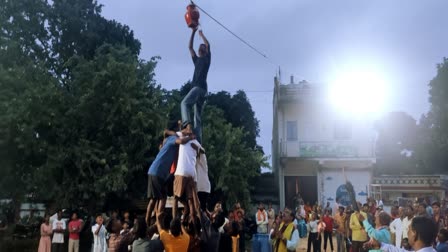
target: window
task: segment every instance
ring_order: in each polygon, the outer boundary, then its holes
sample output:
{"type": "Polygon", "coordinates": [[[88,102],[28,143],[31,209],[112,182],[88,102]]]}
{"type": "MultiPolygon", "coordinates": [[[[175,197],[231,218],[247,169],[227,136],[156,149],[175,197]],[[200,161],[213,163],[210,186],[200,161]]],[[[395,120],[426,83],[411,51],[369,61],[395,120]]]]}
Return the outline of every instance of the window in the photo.
{"type": "Polygon", "coordinates": [[[350,140],[352,137],[352,127],[351,123],[344,121],[342,122],[335,122],[334,127],[334,139],[337,140],[350,140]]]}
{"type": "Polygon", "coordinates": [[[287,121],[286,127],[287,133],[287,141],[296,141],[298,140],[298,136],[297,121],[287,121]]]}

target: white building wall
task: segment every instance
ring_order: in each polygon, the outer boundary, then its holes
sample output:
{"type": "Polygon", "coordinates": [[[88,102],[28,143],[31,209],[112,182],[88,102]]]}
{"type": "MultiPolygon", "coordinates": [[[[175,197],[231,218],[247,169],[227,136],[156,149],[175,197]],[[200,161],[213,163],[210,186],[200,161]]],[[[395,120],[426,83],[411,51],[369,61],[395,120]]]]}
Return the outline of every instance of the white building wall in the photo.
{"type": "Polygon", "coordinates": [[[374,157],[374,144],[376,136],[373,126],[373,122],[365,118],[342,118],[339,114],[324,108],[316,108],[317,104],[290,104],[289,106],[285,106],[281,112],[279,118],[279,132],[282,149],[285,154],[289,157],[297,157],[301,155],[299,149],[304,146],[312,146],[316,145],[321,146],[334,145],[342,147],[348,147],[353,148],[356,157],[374,157]],[[335,138],[335,125],[341,122],[347,122],[351,127],[351,138],[342,140],[335,138]],[[287,121],[297,121],[297,141],[288,141],[286,134],[287,121]]]}

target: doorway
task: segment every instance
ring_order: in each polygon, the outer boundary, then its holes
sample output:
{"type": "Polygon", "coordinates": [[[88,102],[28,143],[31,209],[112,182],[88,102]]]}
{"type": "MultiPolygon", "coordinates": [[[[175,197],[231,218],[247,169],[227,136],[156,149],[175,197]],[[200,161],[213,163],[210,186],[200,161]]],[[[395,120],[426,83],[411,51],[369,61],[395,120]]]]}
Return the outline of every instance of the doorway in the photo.
{"type": "Polygon", "coordinates": [[[300,195],[305,203],[309,202],[310,204],[314,204],[318,198],[317,176],[285,176],[285,205],[289,208],[294,209],[296,206],[295,201],[296,203],[297,194],[301,194],[300,195]]]}

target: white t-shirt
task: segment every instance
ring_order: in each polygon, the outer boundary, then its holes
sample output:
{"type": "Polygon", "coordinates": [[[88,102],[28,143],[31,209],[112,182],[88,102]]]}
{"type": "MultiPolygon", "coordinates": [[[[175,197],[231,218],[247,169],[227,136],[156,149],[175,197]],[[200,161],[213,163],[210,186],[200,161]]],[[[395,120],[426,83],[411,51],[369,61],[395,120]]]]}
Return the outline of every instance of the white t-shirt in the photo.
{"type": "Polygon", "coordinates": [[[196,170],[196,176],[195,180],[197,183],[197,191],[199,192],[203,192],[210,193],[211,189],[211,187],[208,175],[208,168],[206,156],[205,154],[200,154],[200,156],[198,160],[197,159],[196,170]]]}
{"type": "Polygon", "coordinates": [[[60,229],[64,230],[66,229],[66,225],[65,221],[56,219],[56,220],[53,221],[52,226],[53,234],[52,243],[64,243],[64,233],[58,233],[54,232],[55,230],[60,229]]]}
{"type": "Polygon", "coordinates": [[[175,174],[174,175],[182,176],[187,177],[191,177],[195,178],[196,176],[196,168],[197,152],[192,146],[192,144],[194,144],[200,148],[201,146],[199,142],[195,139],[194,139],[185,144],[181,144],[179,148],[178,162],[175,174]]]}
{"type": "Polygon", "coordinates": [[[102,225],[98,234],[95,234],[96,230],[97,230],[99,225],[98,224],[94,224],[96,225],[92,226],[92,231],[94,239],[93,248],[93,252],[107,252],[108,249],[106,240],[106,236],[107,232],[105,227],[102,225]]]}

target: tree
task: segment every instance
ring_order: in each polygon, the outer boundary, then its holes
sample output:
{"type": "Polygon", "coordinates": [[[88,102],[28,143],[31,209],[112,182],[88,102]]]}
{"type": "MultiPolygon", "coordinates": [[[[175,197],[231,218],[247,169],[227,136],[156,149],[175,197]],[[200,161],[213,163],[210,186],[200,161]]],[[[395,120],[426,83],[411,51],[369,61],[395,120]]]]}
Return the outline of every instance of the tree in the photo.
{"type": "Polygon", "coordinates": [[[128,27],[105,19],[100,15],[101,7],[94,1],[83,0],[73,1],[56,0],[49,4],[45,1],[4,1],[0,13],[1,30],[0,37],[0,112],[0,143],[2,160],[0,184],[2,196],[17,199],[25,195],[59,202],[65,207],[87,204],[94,210],[108,192],[123,193],[131,187],[138,195],[138,189],[132,181],[146,179],[146,168],[157,149],[158,143],[156,139],[164,124],[163,110],[161,98],[162,92],[153,80],[156,57],[147,62],[138,59],[140,44],[128,27]]]}
{"type": "Polygon", "coordinates": [[[58,134],[61,138],[61,156],[57,158],[58,163],[62,164],[62,176],[58,176],[60,188],[58,197],[66,200],[66,205],[81,199],[87,200],[91,205],[98,201],[103,202],[108,192],[122,193],[131,182],[135,171],[145,171],[147,162],[145,156],[149,148],[157,149],[157,134],[164,128],[160,123],[164,121],[158,111],[158,100],[160,96],[148,77],[142,80],[141,76],[149,76],[155,66],[155,62],[139,62],[130,50],[124,47],[105,44],[99,48],[93,60],[89,61],[82,58],[73,58],[71,64],[73,79],[68,83],[72,88],[71,92],[66,98],[70,105],[62,122],[67,127],[58,134]],[[67,187],[71,190],[62,190],[67,187]]]}
{"type": "Polygon", "coordinates": [[[243,140],[246,133],[242,127],[238,128],[235,127],[225,119],[223,110],[217,108],[209,105],[204,114],[204,118],[208,123],[204,130],[204,140],[209,170],[209,175],[214,193],[221,193],[224,197],[228,206],[232,205],[239,200],[245,206],[249,206],[250,200],[250,191],[255,186],[249,182],[259,175],[261,167],[268,167],[267,160],[260,151],[247,147],[243,140]]]}
{"type": "Polygon", "coordinates": [[[435,173],[446,172],[446,168],[448,165],[448,158],[446,154],[448,150],[448,59],[444,57],[443,62],[437,65],[437,75],[429,82],[429,100],[431,104],[430,111],[422,117],[420,121],[422,134],[419,134],[424,138],[424,142],[421,146],[420,153],[425,166],[426,171],[430,173],[435,173]]]}
{"type": "Polygon", "coordinates": [[[403,112],[391,112],[378,121],[375,126],[378,133],[378,136],[376,144],[378,173],[383,174],[407,174],[414,171],[417,164],[416,155],[416,151],[418,139],[417,138],[418,127],[414,118],[403,112]]]}
{"type": "Polygon", "coordinates": [[[214,106],[221,109],[224,113],[225,118],[235,127],[242,127],[246,133],[243,138],[243,142],[245,142],[248,147],[255,148],[262,150],[261,146],[258,146],[256,139],[259,135],[259,121],[256,119],[255,114],[247,97],[245,92],[239,89],[234,96],[230,95],[227,91],[221,91],[217,93],[213,94],[209,94],[207,98],[207,104],[214,106]]]}

